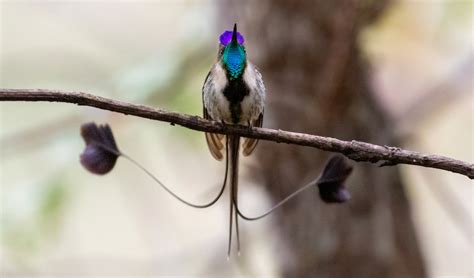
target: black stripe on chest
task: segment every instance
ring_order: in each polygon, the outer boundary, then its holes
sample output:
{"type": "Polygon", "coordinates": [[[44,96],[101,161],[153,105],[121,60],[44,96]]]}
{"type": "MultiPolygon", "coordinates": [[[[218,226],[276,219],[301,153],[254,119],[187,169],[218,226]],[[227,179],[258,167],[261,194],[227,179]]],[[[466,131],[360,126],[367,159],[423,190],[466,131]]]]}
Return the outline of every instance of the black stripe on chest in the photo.
{"type": "Polygon", "coordinates": [[[229,109],[231,113],[232,121],[235,125],[240,122],[242,112],[241,103],[245,96],[249,95],[250,90],[246,84],[243,80],[242,75],[241,77],[233,80],[229,80],[228,83],[223,92],[224,95],[229,102],[229,109]]]}

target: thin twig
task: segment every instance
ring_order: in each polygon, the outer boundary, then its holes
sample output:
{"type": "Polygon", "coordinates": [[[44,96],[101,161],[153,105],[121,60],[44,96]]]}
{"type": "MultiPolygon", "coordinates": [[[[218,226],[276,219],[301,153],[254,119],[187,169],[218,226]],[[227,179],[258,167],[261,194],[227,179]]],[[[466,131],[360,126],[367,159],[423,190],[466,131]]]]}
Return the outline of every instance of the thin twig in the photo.
{"type": "Polygon", "coordinates": [[[78,105],[89,106],[120,113],[160,121],[168,122],[173,125],[175,124],[195,130],[215,133],[240,135],[244,137],[312,147],[323,150],[340,153],[355,161],[382,162],[383,166],[402,164],[408,164],[445,170],[461,174],[474,180],[474,164],[438,155],[424,154],[393,147],[383,146],[357,141],[344,141],[333,138],[293,132],[263,128],[250,128],[238,125],[224,125],[220,123],[206,120],[200,117],[177,113],[142,105],[138,105],[110,99],[80,92],[68,92],[56,90],[40,89],[0,89],[0,101],[40,101],[74,103],[78,105]]]}

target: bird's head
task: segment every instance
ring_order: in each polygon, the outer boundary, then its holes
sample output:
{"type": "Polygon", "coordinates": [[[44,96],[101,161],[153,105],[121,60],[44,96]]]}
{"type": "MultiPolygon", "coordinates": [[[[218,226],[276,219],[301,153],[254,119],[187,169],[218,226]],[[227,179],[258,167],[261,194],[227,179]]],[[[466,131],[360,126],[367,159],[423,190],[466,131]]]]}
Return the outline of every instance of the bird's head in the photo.
{"type": "Polygon", "coordinates": [[[245,48],[243,44],[244,40],[243,36],[237,32],[237,26],[235,23],[233,31],[226,31],[220,35],[220,40],[219,59],[227,73],[229,79],[233,80],[239,78],[243,73],[245,69],[246,63],[246,52],[245,48]]]}

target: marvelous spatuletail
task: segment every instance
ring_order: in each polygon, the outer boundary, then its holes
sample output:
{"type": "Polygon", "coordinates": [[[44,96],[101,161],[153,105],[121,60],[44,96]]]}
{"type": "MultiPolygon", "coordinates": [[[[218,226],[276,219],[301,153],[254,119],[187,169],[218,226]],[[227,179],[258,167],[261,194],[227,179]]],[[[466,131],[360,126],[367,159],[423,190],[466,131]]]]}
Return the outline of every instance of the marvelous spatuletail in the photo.
{"type": "MultiPolygon", "coordinates": [[[[238,217],[251,221],[260,219],[268,215],[291,199],[307,189],[317,186],[321,200],[328,203],[341,203],[349,200],[350,196],[344,184],[352,169],[344,157],[337,155],[331,157],[326,164],[320,176],[297,190],[288,196],[261,215],[254,217],[249,217],[243,214],[239,208],[237,195],[238,181],[238,164],[240,149],[240,137],[233,135],[225,136],[220,134],[206,133],[206,139],[212,156],[218,160],[223,160],[225,151],[226,162],[224,178],[218,193],[211,201],[203,204],[195,204],[185,200],[162,183],[159,179],[143,166],[119,149],[109,125],[98,125],[94,123],[86,123],[81,126],[81,133],[86,145],[84,150],[80,157],[80,162],[89,172],[99,175],[108,174],[115,166],[118,158],[122,157],[134,164],[167,192],[182,203],[195,208],[206,208],[211,206],[219,200],[225,190],[228,173],[230,173],[230,206],[228,252],[229,258],[231,250],[232,228],[234,217],[237,239],[237,245],[240,252],[240,242],[238,224],[238,217]]],[[[219,52],[217,61],[212,68],[205,81],[203,92],[204,118],[228,124],[235,124],[262,127],[265,91],[260,73],[256,69],[247,59],[243,36],[238,32],[235,25],[233,31],[225,31],[220,37],[219,52]]],[[[256,139],[244,138],[242,145],[242,152],[244,156],[250,155],[258,144],[256,139]]]]}
{"type": "MultiPolygon", "coordinates": [[[[261,75],[255,67],[247,58],[243,35],[237,32],[237,27],[235,23],[233,31],[226,31],[221,35],[217,60],[206,77],[202,91],[204,118],[230,124],[236,124],[261,127],[263,122],[265,94],[265,89],[261,75]]],[[[226,159],[230,161],[230,210],[228,255],[230,255],[233,217],[235,216],[238,249],[240,252],[240,242],[238,226],[238,212],[236,207],[238,183],[238,166],[240,142],[240,137],[233,135],[225,136],[218,134],[206,133],[206,140],[213,157],[220,161],[223,157],[222,150],[226,148],[226,159]]],[[[247,138],[243,140],[242,153],[247,156],[253,152],[257,144],[257,140],[247,138]]]]}

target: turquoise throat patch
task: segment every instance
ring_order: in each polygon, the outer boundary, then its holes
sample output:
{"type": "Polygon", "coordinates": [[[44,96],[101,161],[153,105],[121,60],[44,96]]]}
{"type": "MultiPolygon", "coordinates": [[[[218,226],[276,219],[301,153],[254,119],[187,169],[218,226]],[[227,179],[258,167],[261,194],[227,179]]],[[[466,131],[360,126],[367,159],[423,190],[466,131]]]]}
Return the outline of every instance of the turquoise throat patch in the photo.
{"type": "Polygon", "coordinates": [[[241,45],[233,45],[229,44],[225,49],[223,55],[223,61],[226,68],[229,74],[229,78],[232,80],[239,78],[242,74],[245,67],[246,54],[245,51],[241,45]]]}

